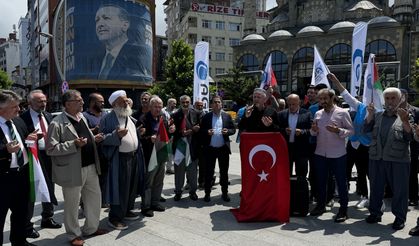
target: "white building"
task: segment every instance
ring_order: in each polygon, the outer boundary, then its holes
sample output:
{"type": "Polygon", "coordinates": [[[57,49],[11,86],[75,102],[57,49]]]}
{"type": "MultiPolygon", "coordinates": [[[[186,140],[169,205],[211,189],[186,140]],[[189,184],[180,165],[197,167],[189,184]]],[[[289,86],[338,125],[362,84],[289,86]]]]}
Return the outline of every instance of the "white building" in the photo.
{"type": "MultiPolygon", "coordinates": [[[[229,69],[233,68],[233,51],[232,46],[239,45],[243,35],[244,17],[243,0],[221,1],[206,1],[198,0],[194,1],[190,0],[168,0],[163,4],[166,5],[165,11],[167,27],[166,35],[169,43],[173,40],[180,39],[184,40],[194,48],[197,42],[202,41],[207,41],[210,45],[209,57],[210,61],[210,76],[214,78],[216,74],[226,73],[229,69]]],[[[261,0],[257,2],[258,10],[255,14],[257,32],[265,32],[265,28],[269,21],[269,15],[265,12],[266,4],[266,0],[261,0]]]]}
{"type": "Polygon", "coordinates": [[[16,34],[12,32],[9,36],[8,40],[0,44],[0,69],[1,69],[6,72],[10,79],[12,79],[13,72],[17,69],[15,68],[20,65],[20,51],[19,42],[16,38],[16,34]]]}

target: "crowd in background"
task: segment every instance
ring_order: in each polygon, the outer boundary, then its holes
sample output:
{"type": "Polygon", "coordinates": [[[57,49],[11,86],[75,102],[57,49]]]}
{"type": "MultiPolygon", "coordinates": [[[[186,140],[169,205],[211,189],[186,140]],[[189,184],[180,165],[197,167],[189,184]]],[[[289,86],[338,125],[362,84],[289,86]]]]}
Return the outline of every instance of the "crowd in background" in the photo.
{"type": "MultiPolygon", "coordinates": [[[[166,175],[174,175],[175,185],[173,201],[181,200],[185,190],[193,201],[198,200],[197,189],[205,190],[204,202],[211,202],[211,192],[215,183],[215,168],[218,161],[221,198],[225,203],[231,200],[228,191],[229,181],[228,174],[230,159],[230,137],[238,131],[236,141],[240,143],[240,134],[244,132],[281,132],[288,145],[290,176],[308,177],[310,185],[310,200],[316,204],[310,212],[310,216],[319,216],[332,206],[336,197],[341,205],[333,221],[340,223],[348,219],[348,193],[350,182],[354,179],[352,169],[356,166],[356,192],[359,196],[356,208],[367,207],[370,213],[365,222],[373,224],[380,222],[384,209],[383,198],[392,197],[391,207],[395,218],[391,228],[398,230],[404,228],[408,206],[418,206],[418,197],[419,109],[409,104],[406,91],[391,87],[384,90],[384,111],[377,111],[373,104],[364,104],[350,94],[333,74],[329,74],[328,79],[340,95],[340,101],[333,90],[322,84],[309,87],[304,99],[293,93],[278,101],[271,88],[256,88],[246,106],[238,107],[236,120],[223,109],[223,99],[214,95],[210,101],[210,111],[205,110],[203,101],[192,102],[188,95],[181,96],[177,107],[178,99],[168,98],[165,108],[161,97],[144,92],[140,97],[141,106],[136,110],[132,110],[132,101],[123,90],[114,91],[108,100],[113,109],[109,112],[104,111],[105,99],[99,92],[90,93],[85,111],[83,98],[77,90],[69,90],[62,95],[63,112],[54,118],[46,110],[47,98],[41,90],[30,91],[27,99],[28,109],[22,112],[19,107],[21,98],[12,91],[0,90],[0,160],[0,197],[0,221],[3,230],[8,209],[12,211],[10,240],[13,245],[33,245],[24,239],[40,237],[31,222],[35,205],[30,200],[28,158],[25,139],[37,141],[38,145],[38,154],[50,196],[50,202],[42,202],[42,228],[62,228],[54,219],[54,205],[58,205],[54,193],[54,184],[61,185],[64,199],[64,225],[71,245],[84,245],[84,238],[104,234],[109,231],[99,227],[100,208],[109,209],[108,226],[117,230],[128,229],[127,221],[139,219],[140,215],[134,212],[136,199],[141,196],[141,216],[151,217],[157,212],[165,211],[162,189],[166,175]],[[78,217],[79,209],[83,210],[85,218],[84,226],[80,227],[78,217]]],[[[409,231],[410,235],[419,236],[419,217],[417,226],[409,231]]]]}

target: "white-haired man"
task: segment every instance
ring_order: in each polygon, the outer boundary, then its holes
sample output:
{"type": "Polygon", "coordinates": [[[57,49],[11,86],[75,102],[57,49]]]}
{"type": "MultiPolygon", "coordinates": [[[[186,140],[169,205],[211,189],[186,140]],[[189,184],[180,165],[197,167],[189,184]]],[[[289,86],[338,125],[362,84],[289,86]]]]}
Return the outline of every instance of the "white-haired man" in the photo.
{"type": "Polygon", "coordinates": [[[157,137],[160,119],[162,116],[167,132],[170,133],[174,133],[174,125],[169,127],[165,114],[162,112],[163,104],[162,100],[157,96],[152,96],[149,103],[150,111],[140,117],[141,124],[143,125],[142,131],[145,133],[142,135],[144,155],[147,170],[145,176],[145,189],[144,196],[142,196],[142,209],[141,213],[146,217],[150,217],[154,216],[154,211],[162,212],[166,209],[160,204],[160,200],[163,186],[164,174],[165,167],[163,163],[150,163],[155,160],[151,159],[153,148],[157,137]],[[150,165],[157,165],[153,170],[148,170],[150,165]]]}
{"type": "Polygon", "coordinates": [[[369,208],[370,215],[366,219],[367,223],[376,223],[381,221],[382,212],[381,208],[383,201],[384,186],[388,184],[393,192],[392,205],[392,211],[396,218],[391,226],[395,230],[404,229],[408,205],[408,195],[410,160],[409,141],[413,141],[413,134],[408,111],[399,107],[404,99],[402,99],[401,92],[398,88],[391,87],[384,90],[385,111],[381,112],[375,112],[374,105],[370,104],[368,107],[368,115],[365,120],[364,129],[365,132],[372,132],[371,142],[369,152],[370,203],[369,208]]]}
{"type": "Polygon", "coordinates": [[[133,209],[135,200],[144,180],[144,164],[140,141],[137,132],[135,119],[131,117],[132,111],[125,91],[119,90],[112,93],[108,100],[114,110],[101,119],[100,126],[100,131],[104,134],[105,138],[102,144],[103,152],[109,164],[109,172],[107,182],[106,199],[106,203],[110,204],[109,218],[108,225],[113,228],[119,230],[124,230],[129,228],[123,220],[136,220],[140,217],[131,211],[133,209]]]}

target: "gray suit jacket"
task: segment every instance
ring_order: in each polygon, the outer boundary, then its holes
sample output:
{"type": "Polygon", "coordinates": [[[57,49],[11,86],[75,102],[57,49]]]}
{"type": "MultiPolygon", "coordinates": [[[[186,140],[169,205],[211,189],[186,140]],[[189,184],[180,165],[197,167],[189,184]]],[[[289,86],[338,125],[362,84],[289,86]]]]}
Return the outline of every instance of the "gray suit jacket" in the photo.
{"type": "MultiPolygon", "coordinates": [[[[46,150],[48,155],[51,156],[52,164],[52,180],[57,184],[64,187],[73,187],[82,185],[81,168],[82,164],[81,149],[76,146],[74,140],[79,137],[75,129],[65,113],[63,113],[54,118],[48,128],[48,137],[46,145],[46,150]]],[[[94,148],[95,162],[97,173],[100,174],[100,165],[97,151],[97,147],[95,143],[93,134],[90,132],[94,148]]],[[[86,119],[82,117],[83,122],[88,126],[86,119]]]]}

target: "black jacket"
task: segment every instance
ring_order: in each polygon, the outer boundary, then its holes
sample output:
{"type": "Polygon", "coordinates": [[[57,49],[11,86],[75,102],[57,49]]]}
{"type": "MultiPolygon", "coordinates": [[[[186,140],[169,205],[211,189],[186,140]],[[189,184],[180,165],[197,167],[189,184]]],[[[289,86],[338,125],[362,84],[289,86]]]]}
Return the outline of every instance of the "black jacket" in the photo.
{"type": "MultiPolygon", "coordinates": [[[[312,117],[310,111],[300,107],[296,127],[297,128],[302,130],[302,134],[298,136],[295,135],[294,142],[295,148],[293,148],[303,155],[306,156],[310,155],[311,151],[310,152],[309,144],[310,130],[312,122],[312,117]]],[[[290,110],[286,109],[278,113],[279,130],[286,140],[289,145],[289,135],[287,134],[285,129],[289,127],[289,123],[288,119],[289,115],[289,111],[290,110]]]]}

